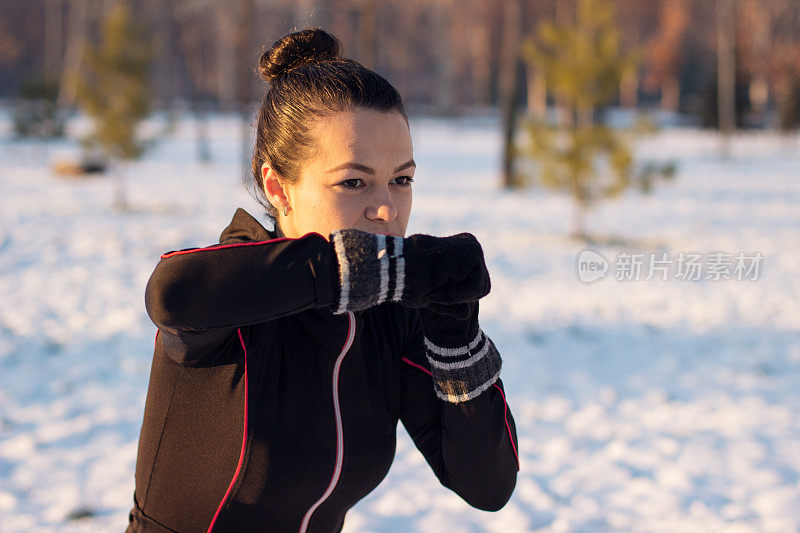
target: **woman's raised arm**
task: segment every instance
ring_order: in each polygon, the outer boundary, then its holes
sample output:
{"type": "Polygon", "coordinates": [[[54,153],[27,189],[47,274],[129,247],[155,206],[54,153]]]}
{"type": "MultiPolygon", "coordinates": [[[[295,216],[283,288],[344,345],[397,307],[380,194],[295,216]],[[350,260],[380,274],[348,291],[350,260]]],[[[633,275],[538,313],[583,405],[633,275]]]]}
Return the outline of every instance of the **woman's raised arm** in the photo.
{"type": "Polygon", "coordinates": [[[332,247],[326,239],[317,233],[310,233],[298,238],[281,238],[272,240],[219,245],[167,253],[162,256],[147,284],[145,300],[147,312],[155,324],[164,331],[192,331],[241,326],[267,321],[314,307],[329,306],[335,302],[337,280],[336,261],[332,247]]]}
{"type": "Polygon", "coordinates": [[[331,233],[328,239],[317,233],[308,233],[302,237],[228,243],[167,253],[162,256],[147,284],[145,302],[148,315],[166,337],[162,341],[175,360],[184,361],[206,355],[215,347],[228,340],[235,328],[269,321],[312,308],[331,306],[335,314],[364,309],[392,299],[410,307],[445,305],[464,302],[481,297],[490,291],[479,243],[467,233],[443,238],[418,234],[406,238],[376,234],[346,227],[331,233]]]}
{"type": "Polygon", "coordinates": [[[428,313],[428,318],[446,325],[442,339],[449,337],[448,347],[442,347],[438,338],[419,321],[415,322],[402,367],[403,382],[401,421],[439,480],[472,506],[485,511],[497,511],[505,505],[513,492],[519,467],[516,428],[499,375],[501,360],[492,342],[478,327],[478,301],[469,304],[468,317],[464,320],[444,316],[436,318],[424,309],[420,314],[428,313]]]}
{"type": "Polygon", "coordinates": [[[284,238],[262,241],[250,241],[177,251],[163,254],[147,284],[145,298],[146,311],[163,336],[162,340],[169,354],[181,362],[200,358],[227,340],[237,327],[264,322],[312,308],[332,305],[336,300],[338,278],[335,253],[331,244],[318,233],[310,233],[298,238],[284,238]]]}

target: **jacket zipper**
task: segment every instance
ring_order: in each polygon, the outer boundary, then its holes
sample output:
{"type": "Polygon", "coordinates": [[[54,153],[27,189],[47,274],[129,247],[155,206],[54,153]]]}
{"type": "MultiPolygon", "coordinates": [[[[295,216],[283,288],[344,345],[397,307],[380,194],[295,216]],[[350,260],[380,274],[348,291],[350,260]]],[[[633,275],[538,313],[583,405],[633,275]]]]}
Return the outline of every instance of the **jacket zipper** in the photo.
{"type": "Polygon", "coordinates": [[[342,419],[341,414],[338,391],[338,381],[341,364],[345,356],[349,350],[354,339],[355,331],[355,319],[352,311],[348,311],[348,333],[346,341],[335,363],[332,377],[334,410],[337,438],[337,450],[334,471],[330,482],[326,490],[320,498],[309,508],[304,517],[300,527],[300,533],[306,533],[307,528],[311,518],[316,509],[328,498],[335,488],[340,477],[343,460],[343,453],[344,449],[342,419]]]}

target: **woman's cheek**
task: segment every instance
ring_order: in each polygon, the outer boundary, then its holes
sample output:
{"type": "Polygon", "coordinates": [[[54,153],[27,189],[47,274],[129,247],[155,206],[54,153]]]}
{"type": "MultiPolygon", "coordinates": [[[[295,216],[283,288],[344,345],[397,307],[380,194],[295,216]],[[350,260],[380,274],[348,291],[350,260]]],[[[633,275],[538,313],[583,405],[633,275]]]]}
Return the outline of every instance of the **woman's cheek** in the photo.
{"type": "Polygon", "coordinates": [[[332,203],[330,216],[342,222],[355,222],[358,218],[360,207],[359,201],[356,195],[349,196],[341,195],[332,203]]]}

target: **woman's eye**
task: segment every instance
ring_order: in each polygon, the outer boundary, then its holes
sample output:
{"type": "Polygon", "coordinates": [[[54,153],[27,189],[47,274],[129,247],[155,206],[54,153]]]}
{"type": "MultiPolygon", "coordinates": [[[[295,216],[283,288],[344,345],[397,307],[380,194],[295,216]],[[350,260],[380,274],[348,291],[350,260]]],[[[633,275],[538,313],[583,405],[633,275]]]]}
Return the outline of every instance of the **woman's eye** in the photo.
{"type": "MultiPolygon", "coordinates": [[[[344,188],[349,189],[357,189],[362,188],[363,184],[362,182],[363,180],[359,178],[352,178],[341,181],[338,185],[344,188]]],[[[414,181],[412,177],[408,176],[401,176],[393,180],[397,185],[404,186],[410,186],[412,181],[414,181]]]]}
{"type": "Polygon", "coordinates": [[[343,181],[339,184],[345,188],[358,188],[359,185],[361,181],[361,179],[357,178],[352,178],[343,181]]]}

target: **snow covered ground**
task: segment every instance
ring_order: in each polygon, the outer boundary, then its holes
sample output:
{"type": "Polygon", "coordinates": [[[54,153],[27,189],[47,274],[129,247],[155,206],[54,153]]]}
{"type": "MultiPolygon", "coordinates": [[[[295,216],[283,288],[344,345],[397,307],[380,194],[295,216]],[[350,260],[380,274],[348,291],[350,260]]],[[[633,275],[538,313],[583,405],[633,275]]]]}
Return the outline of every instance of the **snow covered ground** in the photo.
{"type": "MultiPolygon", "coordinates": [[[[677,178],[646,198],[633,193],[603,206],[589,216],[594,233],[624,238],[611,244],[584,246],[564,238],[572,206],[567,198],[535,189],[514,193],[498,190],[499,128],[489,120],[441,121],[411,121],[418,169],[410,233],[474,233],[483,244],[493,283],[493,292],[481,302],[481,323],[504,357],[503,377],[518,427],[521,468],[514,498],[498,513],[477,512],[441,486],[401,429],[396,460],[386,481],[348,514],[346,532],[471,531],[598,531],[800,531],[800,143],[763,132],[734,138],[731,160],[720,161],[714,135],[696,130],[668,130],[640,142],[637,150],[642,156],[678,162],[677,178]],[[675,261],[681,253],[701,254],[702,268],[711,270],[714,253],[761,255],[757,279],[703,279],[674,278],[646,280],[649,254],[675,261]],[[578,276],[578,255],[589,248],[610,263],[606,278],[586,285],[578,276]],[[640,280],[616,279],[621,254],[640,255],[645,261],[640,280]]],[[[222,116],[212,122],[212,164],[197,164],[190,120],[181,122],[172,136],[127,171],[133,212],[121,215],[111,209],[112,186],[107,178],[72,180],[53,176],[47,161],[75,145],[68,141],[49,145],[8,141],[6,119],[0,131],[0,531],[123,531],[132,501],[134,466],[155,330],[144,312],[143,289],[162,251],[215,243],[238,205],[260,217],[260,210],[242,186],[238,122],[222,116]]]]}

